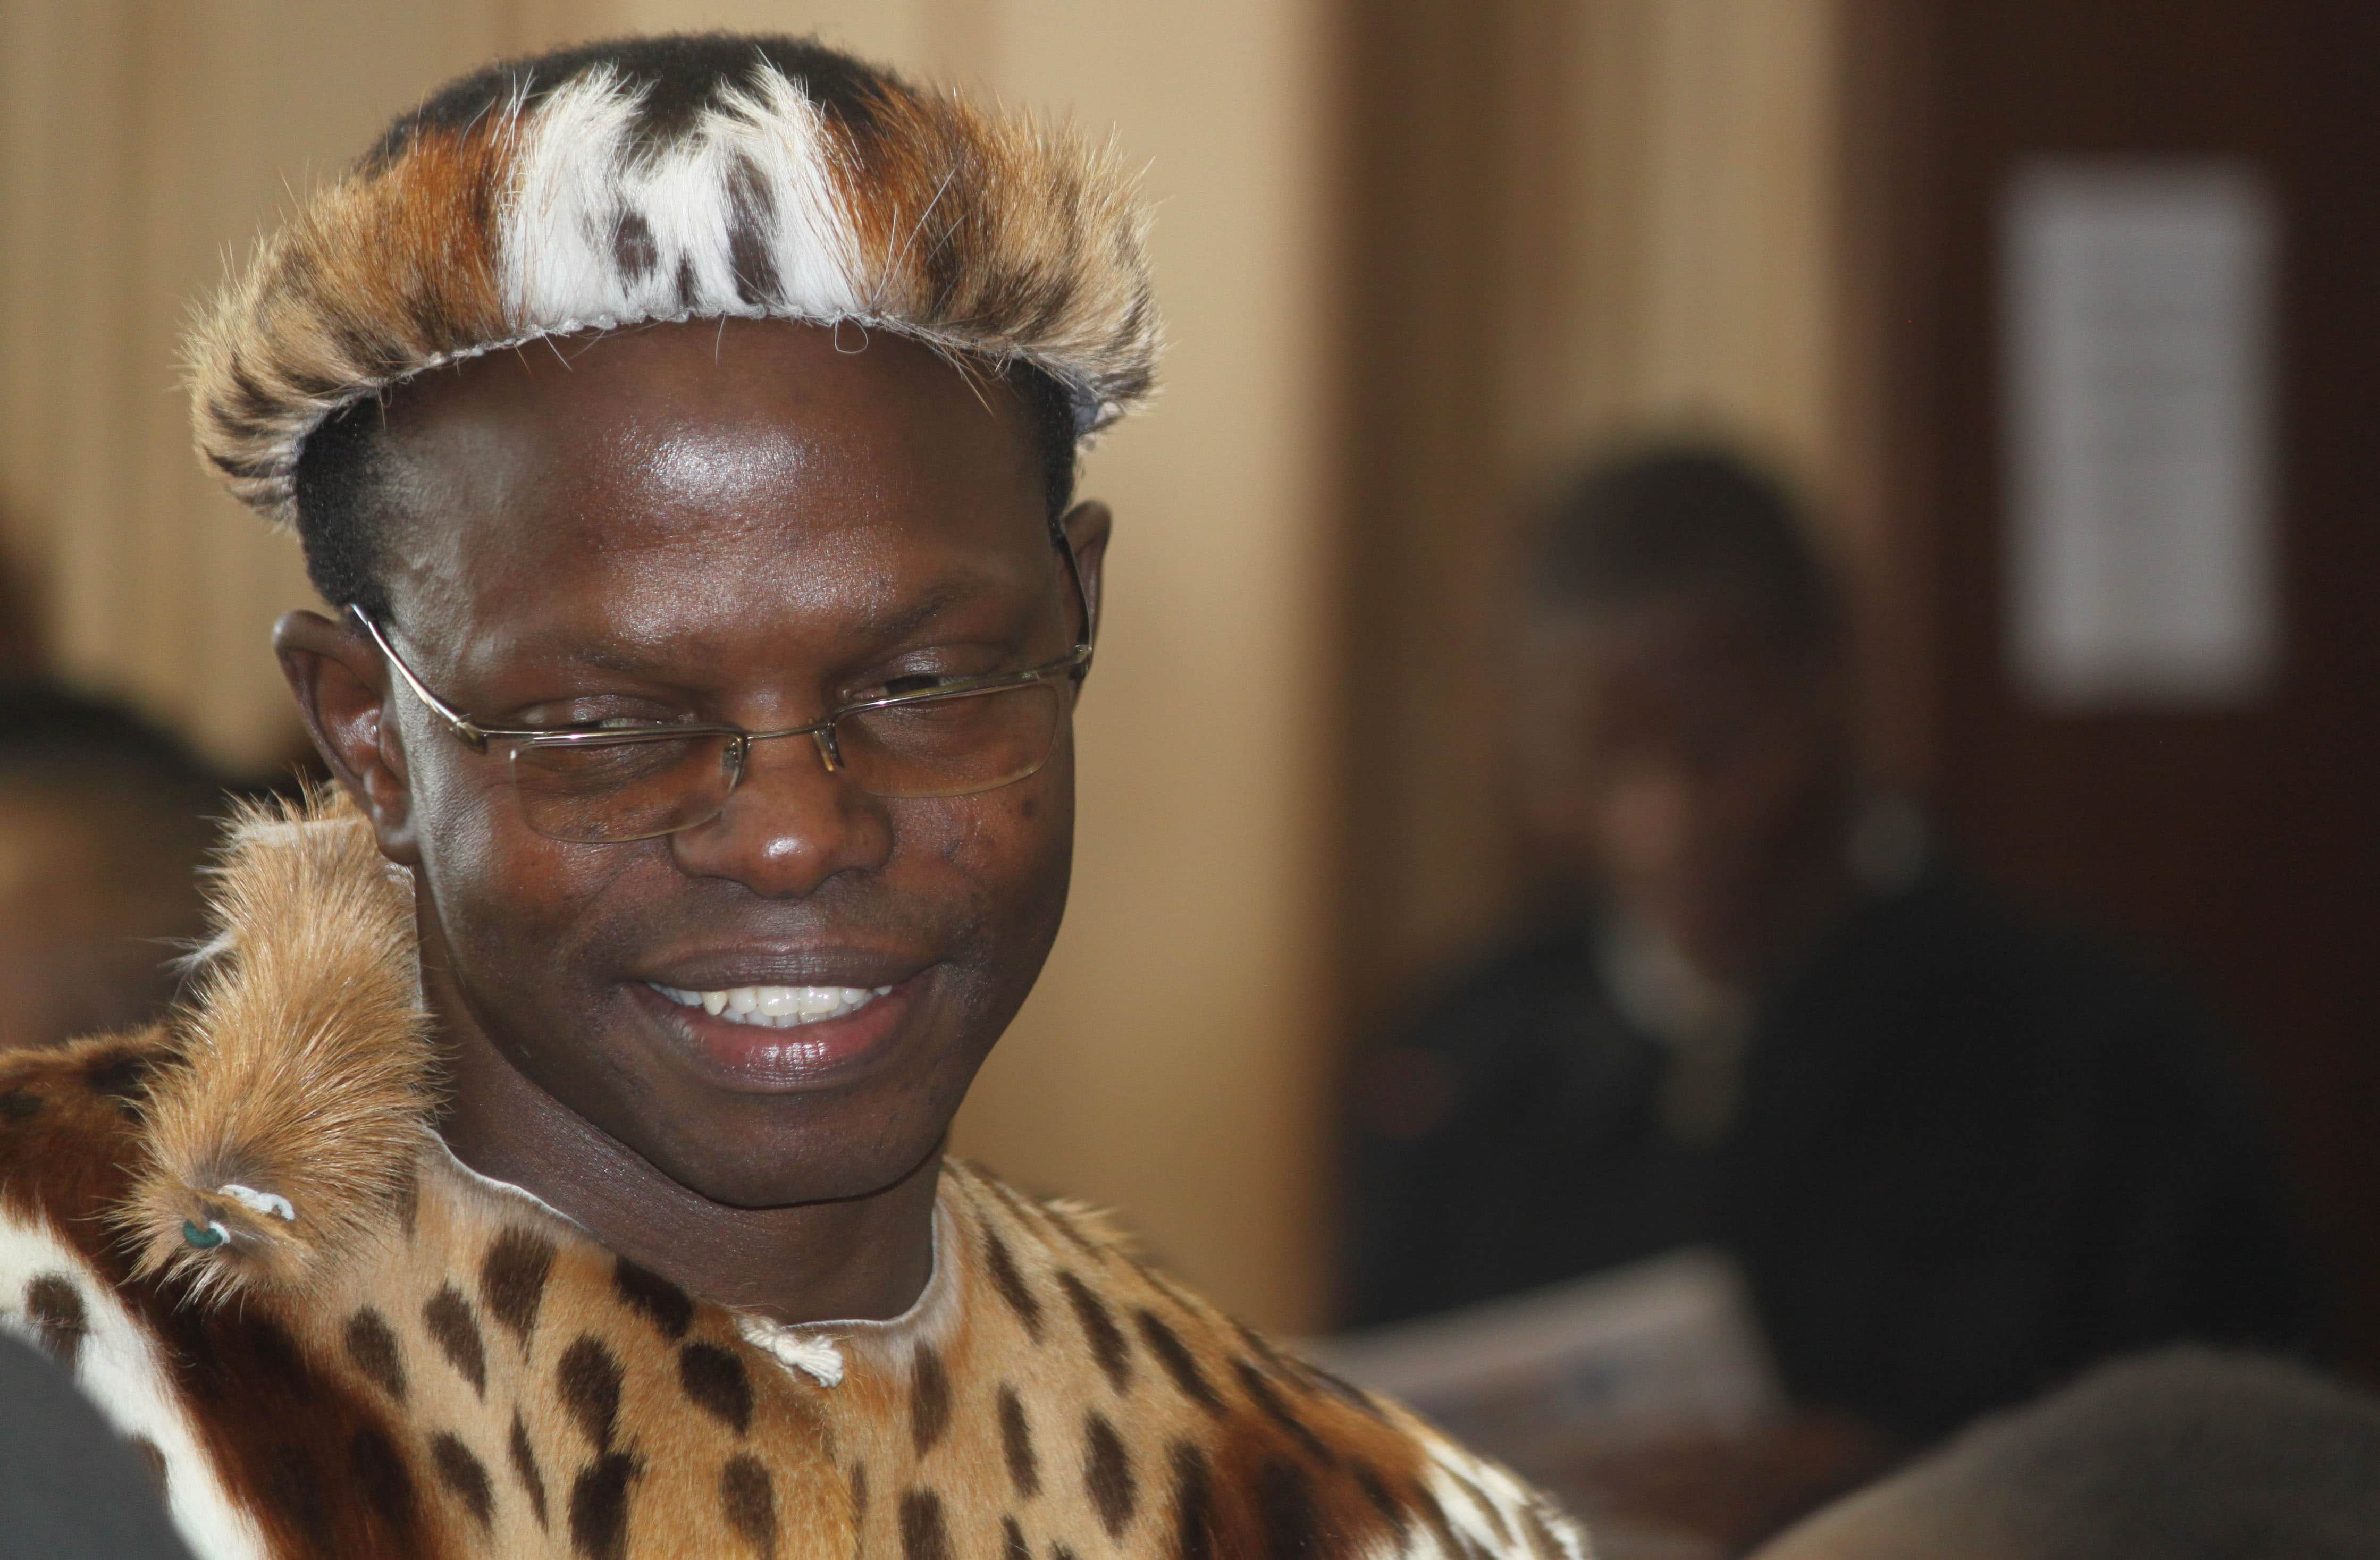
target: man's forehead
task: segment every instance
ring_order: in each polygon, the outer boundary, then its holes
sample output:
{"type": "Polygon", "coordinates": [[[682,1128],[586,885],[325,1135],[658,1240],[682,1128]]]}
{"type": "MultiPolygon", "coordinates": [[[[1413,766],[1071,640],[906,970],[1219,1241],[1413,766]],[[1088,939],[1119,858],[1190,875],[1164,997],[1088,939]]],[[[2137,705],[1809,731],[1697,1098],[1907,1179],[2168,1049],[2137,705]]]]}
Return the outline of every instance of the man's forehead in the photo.
{"type": "Polygon", "coordinates": [[[1032,426],[1015,393],[999,381],[973,381],[960,368],[909,343],[882,336],[856,347],[814,326],[739,321],[642,331],[485,360],[426,384],[392,410],[388,482],[403,523],[392,565],[452,575],[537,560],[543,565],[600,554],[651,554],[657,567],[691,550],[811,569],[881,568],[888,551],[1038,549],[1047,509],[1032,426]],[[859,544],[875,561],[829,558],[859,544]]]}
{"type": "Polygon", "coordinates": [[[919,456],[1000,451],[1028,466],[1029,426],[1019,397],[1004,381],[897,336],[783,321],[679,322],[535,343],[464,361],[414,381],[392,394],[385,416],[388,431],[408,455],[488,465],[564,452],[602,457],[670,449],[694,464],[687,474],[716,469],[722,455],[735,452],[795,453],[823,441],[901,449],[919,456]]]}

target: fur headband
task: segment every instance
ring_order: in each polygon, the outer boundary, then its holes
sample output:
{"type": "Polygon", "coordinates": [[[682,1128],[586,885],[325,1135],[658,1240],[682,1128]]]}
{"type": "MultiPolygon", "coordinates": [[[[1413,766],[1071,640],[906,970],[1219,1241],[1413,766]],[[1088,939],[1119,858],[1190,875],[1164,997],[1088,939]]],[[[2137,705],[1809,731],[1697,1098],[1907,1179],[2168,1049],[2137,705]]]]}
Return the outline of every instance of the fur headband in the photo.
{"type": "Polygon", "coordinates": [[[629,40],[495,67],[436,94],[273,236],[217,300],[188,343],[198,448],[240,500],[279,524],[295,524],[295,475],[304,441],[331,414],[428,369],[552,335],[656,321],[747,316],[879,328],[998,366],[1031,363],[1064,386],[1085,438],[1147,399],[1162,340],[1144,259],[1145,210],[1115,154],[1029,117],[985,112],[805,41],[715,36],[629,40]]]}

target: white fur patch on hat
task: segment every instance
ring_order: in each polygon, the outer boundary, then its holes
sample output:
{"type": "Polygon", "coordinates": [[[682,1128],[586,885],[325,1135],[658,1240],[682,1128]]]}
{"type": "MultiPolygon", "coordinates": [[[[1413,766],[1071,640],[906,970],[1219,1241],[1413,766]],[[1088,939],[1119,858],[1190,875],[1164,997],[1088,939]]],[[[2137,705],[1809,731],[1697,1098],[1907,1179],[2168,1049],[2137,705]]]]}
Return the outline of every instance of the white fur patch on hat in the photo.
{"type": "Polygon", "coordinates": [[[625,41],[493,67],[436,94],[264,243],[189,338],[197,446],[242,501],[280,524],[295,523],[295,471],[306,438],[327,416],[431,368],[544,337],[662,320],[741,317],[881,328],[996,367],[1028,362],[1064,386],[1085,438],[1148,398],[1162,341],[1144,251],[1147,212],[1115,154],[1026,115],[992,115],[801,40],[709,37],[625,41]]]}

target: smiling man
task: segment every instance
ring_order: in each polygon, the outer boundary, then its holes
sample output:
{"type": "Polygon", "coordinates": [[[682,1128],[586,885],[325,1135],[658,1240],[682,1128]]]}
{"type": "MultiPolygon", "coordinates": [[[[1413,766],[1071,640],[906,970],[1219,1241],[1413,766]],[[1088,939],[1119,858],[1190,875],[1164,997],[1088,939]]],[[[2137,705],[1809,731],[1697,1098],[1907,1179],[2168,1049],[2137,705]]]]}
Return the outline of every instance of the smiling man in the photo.
{"type": "Polygon", "coordinates": [[[207,1556],[953,1556],[1579,1555],[1576,1534],[1534,1493],[1411,1418],[1282,1354],[1149,1267],[1096,1218],[943,1159],[948,1123],[1057,935],[1070,871],[1075,708],[1093,658],[1110,514],[1072,496],[1077,446],[1146,397],[1159,343],[1129,181],[1062,134],[933,95],[807,42],[716,37],[627,41],[497,67],[442,90],[269,241],[193,343],[200,447],[244,502],[296,531],[330,611],[291,613],[274,643],[336,789],[296,815],[249,819],[227,857],[196,997],[167,1023],[0,1070],[0,1314],[56,1354],[149,1460],[192,1548],[207,1556]]]}

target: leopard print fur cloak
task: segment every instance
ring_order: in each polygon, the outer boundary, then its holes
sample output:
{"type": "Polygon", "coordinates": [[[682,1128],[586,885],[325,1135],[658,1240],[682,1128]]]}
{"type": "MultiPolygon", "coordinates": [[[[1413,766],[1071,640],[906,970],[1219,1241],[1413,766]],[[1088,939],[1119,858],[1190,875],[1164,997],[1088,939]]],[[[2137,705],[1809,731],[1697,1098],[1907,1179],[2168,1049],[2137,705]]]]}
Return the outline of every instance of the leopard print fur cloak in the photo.
{"type": "Polygon", "coordinates": [[[1163,1276],[1089,1212],[1026,1197],[975,1167],[948,1164],[940,1185],[934,1277],[911,1312],[894,1321],[786,1328],[710,1303],[610,1252],[531,1196],[462,1167],[429,1131],[431,1055],[419,1010],[407,881],[380,860],[362,818],[333,800],[245,821],[217,885],[218,934],[193,1004],[149,1031],[0,1060],[0,1323],[46,1347],[151,1464],[179,1528],[201,1560],[483,1556],[645,1560],[679,1556],[856,1556],[903,1560],[1094,1560],[1097,1556],[1585,1559],[1583,1539],[1542,1497],[1404,1411],[1293,1359],[1163,1276]]]}

